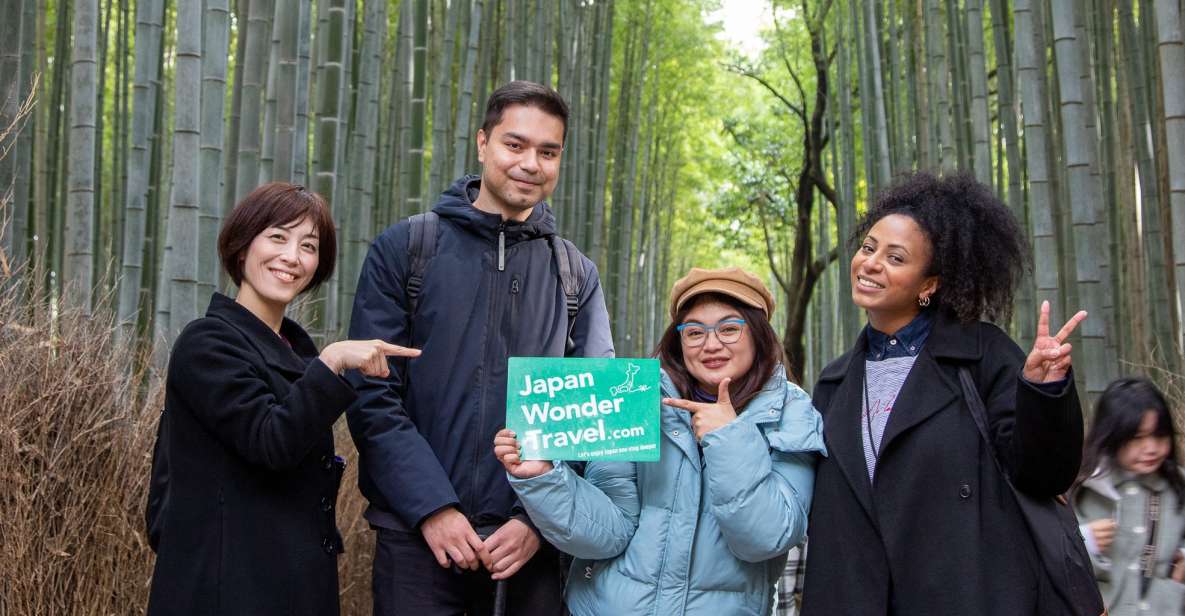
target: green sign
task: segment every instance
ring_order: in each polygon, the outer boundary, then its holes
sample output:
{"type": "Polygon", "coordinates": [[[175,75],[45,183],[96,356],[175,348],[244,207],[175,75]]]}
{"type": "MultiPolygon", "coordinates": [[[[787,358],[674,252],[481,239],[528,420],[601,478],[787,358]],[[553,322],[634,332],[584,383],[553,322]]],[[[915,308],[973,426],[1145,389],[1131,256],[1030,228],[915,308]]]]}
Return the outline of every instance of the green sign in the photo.
{"type": "Polygon", "coordinates": [[[533,358],[510,357],[508,374],[506,426],[517,434],[524,460],[588,460],[657,461],[659,457],[660,413],[659,361],[654,359],[533,358]]]}

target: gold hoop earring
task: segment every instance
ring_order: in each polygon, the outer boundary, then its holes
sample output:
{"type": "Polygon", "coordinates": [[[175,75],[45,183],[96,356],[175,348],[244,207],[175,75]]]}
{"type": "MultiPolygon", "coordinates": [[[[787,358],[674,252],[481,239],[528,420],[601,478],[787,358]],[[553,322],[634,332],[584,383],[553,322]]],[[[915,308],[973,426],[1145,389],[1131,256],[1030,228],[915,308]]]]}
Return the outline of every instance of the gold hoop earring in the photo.
{"type": "Polygon", "coordinates": [[[929,296],[923,296],[918,298],[918,302],[919,306],[924,307],[922,308],[929,306],[931,301],[929,296]]]}

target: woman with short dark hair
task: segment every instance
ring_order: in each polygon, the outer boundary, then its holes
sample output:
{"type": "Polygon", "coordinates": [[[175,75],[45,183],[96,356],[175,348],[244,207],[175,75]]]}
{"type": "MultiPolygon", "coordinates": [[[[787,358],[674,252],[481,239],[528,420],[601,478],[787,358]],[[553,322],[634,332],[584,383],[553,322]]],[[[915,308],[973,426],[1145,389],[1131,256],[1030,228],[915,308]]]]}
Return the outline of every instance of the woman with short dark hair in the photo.
{"type": "Polygon", "coordinates": [[[371,376],[388,374],[388,356],[413,357],[419,353],[378,340],[336,342],[319,352],[301,326],[283,316],[294,297],[318,285],[332,273],[336,246],[333,222],[323,198],[299,186],[276,182],[259,187],[235,207],[222,226],[218,245],[222,266],[240,289],[235,299],[215,292],[205,316],[188,324],[174,343],[167,373],[165,409],[160,420],[147,512],[150,545],[157,553],[148,614],[330,615],[339,613],[336,556],[343,548],[333,515],[344,461],[334,454],[332,424],[356,398],[353,390],[339,374],[353,368],[371,376]]]}
{"type": "Polygon", "coordinates": [[[1071,347],[1064,340],[1087,314],[1079,311],[1054,335],[1050,335],[1048,301],[1042,305],[1036,340],[1027,357],[1002,329],[979,319],[1006,319],[1026,261],[1027,248],[1016,220],[990,189],[964,174],[941,177],[920,173],[905,177],[877,196],[857,230],[859,244],[850,262],[852,301],[867,312],[868,324],[849,351],[824,369],[813,392],[815,405],[823,415],[829,456],[818,467],[805,579],[803,615],[876,615],[1045,616],[1051,590],[1018,503],[993,458],[997,458],[1017,489],[1037,497],[1053,497],[1069,489],[1079,468],[1084,427],[1071,374],[1071,347]],[[986,410],[990,444],[982,438],[959,378],[965,367],[986,410]]]}
{"type": "Polygon", "coordinates": [[[519,460],[516,435],[505,429],[495,437],[495,450],[532,521],[549,542],[575,556],[565,594],[572,615],[640,614],[734,616],[771,614],[776,602],[775,589],[789,550],[804,539],[816,459],[824,453],[820,420],[806,393],[788,380],[780,361],[781,347],[769,321],[774,299],[760,279],[737,268],[696,269],[676,283],[671,293],[670,322],[656,352],[664,371],[659,462],[588,462],[582,478],[563,462],[519,460]]]}

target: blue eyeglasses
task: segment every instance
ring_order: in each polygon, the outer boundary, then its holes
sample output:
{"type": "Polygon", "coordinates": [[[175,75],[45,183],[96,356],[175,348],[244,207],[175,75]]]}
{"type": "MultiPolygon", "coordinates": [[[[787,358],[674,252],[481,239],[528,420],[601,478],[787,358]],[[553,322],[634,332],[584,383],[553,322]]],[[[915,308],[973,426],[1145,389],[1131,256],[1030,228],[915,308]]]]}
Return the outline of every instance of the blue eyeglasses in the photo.
{"type": "Polygon", "coordinates": [[[679,325],[675,328],[680,332],[682,343],[691,348],[702,346],[706,342],[709,333],[714,331],[719,341],[724,344],[733,344],[740,340],[746,322],[742,319],[725,319],[712,326],[696,322],[690,322],[679,325]]]}

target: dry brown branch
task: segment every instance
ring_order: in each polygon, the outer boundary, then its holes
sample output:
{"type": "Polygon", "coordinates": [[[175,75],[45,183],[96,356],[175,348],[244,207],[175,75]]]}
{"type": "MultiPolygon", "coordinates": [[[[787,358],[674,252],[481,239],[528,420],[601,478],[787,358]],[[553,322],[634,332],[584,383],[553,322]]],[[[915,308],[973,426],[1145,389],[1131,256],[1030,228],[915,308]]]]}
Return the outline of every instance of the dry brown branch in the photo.
{"type": "MultiPolygon", "coordinates": [[[[130,352],[113,342],[114,319],[103,309],[90,318],[64,311],[51,326],[48,306],[30,306],[27,298],[45,296],[20,282],[0,279],[0,487],[0,614],[110,615],[144,613],[154,560],[144,536],[144,509],[152,448],[163,398],[159,384],[137,391],[146,382],[144,374],[127,375],[130,352]]],[[[356,488],[356,454],[342,420],[337,427],[338,451],[349,460],[339,500],[338,519],[348,551],[340,558],[342,614],[370,613],[370,562],[373,552],[373,535],[361,517],[366,504],[356,488]]]]}

